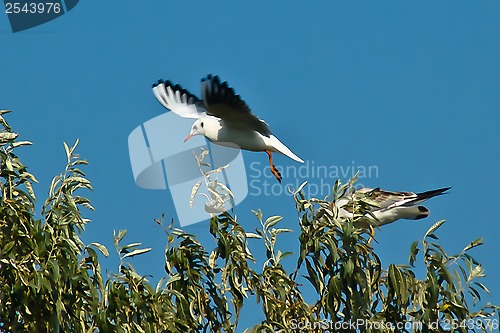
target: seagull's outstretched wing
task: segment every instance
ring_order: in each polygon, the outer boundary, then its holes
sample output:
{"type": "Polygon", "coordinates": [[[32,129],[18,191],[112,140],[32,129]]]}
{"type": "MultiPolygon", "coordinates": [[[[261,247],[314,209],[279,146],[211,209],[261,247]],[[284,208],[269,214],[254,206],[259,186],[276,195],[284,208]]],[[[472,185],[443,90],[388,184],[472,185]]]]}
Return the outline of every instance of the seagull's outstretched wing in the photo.
{"type": "Polygon", "coordinates": [[[157,83],[153,84],[153,92],[158,101],[166,108],[180,116],[186,118],[198,118],[205,113],[205,109],[200,99],[188,91],[177,84],[173,86],[172,82],[160,80],[157,83]]]}
{"type": "Polygon", "coordinates": [[[227,82],[221,82],[218,76],[209,74],[207,77],[202,79],[201,88],[202,98],[207,114],[220,118],[225,122],[230,123],[233,128],[252,129],[265,136],[270,137],[271,133],[268,125],[253,114],[247,104],[242,100],[240,96],[236,94],[233,88],[228,86],[227,82]]]}

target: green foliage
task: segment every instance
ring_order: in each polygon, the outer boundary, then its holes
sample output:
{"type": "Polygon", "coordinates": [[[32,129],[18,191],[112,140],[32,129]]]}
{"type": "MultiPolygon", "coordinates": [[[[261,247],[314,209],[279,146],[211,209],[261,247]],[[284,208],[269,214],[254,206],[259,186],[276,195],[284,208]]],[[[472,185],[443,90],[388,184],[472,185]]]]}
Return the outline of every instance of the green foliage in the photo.
{"type": "Polygon", "coordinates": [[[50,188],[49,196],[42,209],[43,221],[34,218],[34,205],[35,197],[31,184],[37,180],[29,173],[14,153],[15,147],[31,144],[27,142],[14,142],[17,137],[2,117],[3,130],[0,134],[1,182],[2,193],[0,209],[0,263],[1,267],[0,284],[0,329],[9,332],[86,332],[94,326],[92,316],[100,310],[99,297],[103,289],[102,279],[99,262],[93,247],[102,247],[98,244],[86,247],[78,236],[88,221],[81,216],[80,207],[92,209],[88,200],[75,194],[78,189],[84,188],[91,189],[90,184],[78,166],[87,163],[74,154],[75,146],[71,148],[65,145],[68,164],[64,173],[54,178],[50,188]]]}
{"type": "MultiPolygon", "coordinates": [[[[305,198],[301,187],[294,194],[299,220],[299,252],[293,265],[292,253],[282,251],[278,248],[280,235],[293,230],[279,227],[283,217],[275,216],[264,218],[261,211],[254,212],[261,226],[251,232],[245,231],[234,215],[226,212],[210,218],[210,231],[215,241],[215,248],[209,251],[194,236],[163,222],[163,217],[156,221],[166,234],[165,263],[166,275],[155,287],[128,262],[129,258],[151,251],[137,243],[123,244],[126,234],[124,230],[114,233],[114,245],[120,261],[117,273],[103,277],[100,265],[100,255],[109,256],[108,249],[99,243],[83,244],[80,236],[89,220],[83,217],[82,209],[93,209],[88,199],[80,195],[81,190],[92,190],[91,185],[80,168],[87,163],[75,153],[78,142],[72,147],[65,145],[67,165],[63,173],[54,178],[41,212],[41,219],[35,219],[35,196],[31,184],[36,181],[14,153],[16,148],[31,143],[16,141],[17,136],[2,117],[8,111],[0,111],[0,119],[3,129],[0,133],[0,190],[0,332],[231,332],[242,331],[238,324],[246,302],[258,302],[266,319],[245,331],[252,332],[318,332],[326,330],[352,332],[452,332],[487,331],[498,326],[497,318],[492,316],[497,307],[484,303],[483,297],[489,290],[478,281],[484,274],[484,269],[469,253],[471,249],[482,244],[481,240],[473,241],[458,254],[449,256],[437,242],[436,232],[443,222],[433,225],[422,239],[410,245],[409,265],[390,265],[385,269],[371,246],[371,238],[363,222],[369,200],[359,197],[354,201],[352,218],[339,217],[336,202],[352,194],[352,183],[335,184],[333,201],[305,198]],[[265,259],[257,263],[250,249],[261,245],[265,250],[265,259]],[[388,326],[412,322],[422,324],[407,330],[388,326]],[[287,271],[287,265],[296,267],[292,272],[287,271]],[[358,326],[341,326],[356,322],[358,326]]],[[[216,171],[203,173],[209,200],[219,207],[231,198],[230,190],[218,185],[216,171]]],[[[202,157],[198,159],[200,168],[205,165],[202,157]]],[[[197,195],[198,185],[191,198],[197,195]]]]}
{"type": "Polygon", "coordinates": [[[361,322],[361,331],[380,332],[390,332],[389,327],[396,327],[402,323],[415,324],[411,330],[415,332],[478,331],[487,331],[498,327],[498,319],[491,318],[498,307],[487,304],[480,308],[473,309],[481,299],[481,291],[488,292],[485,286],[475,280],[484,276],[482,266],[467,253],[471,249],[483,243],[479,240],[473,241],[458,255],[448,256],[440,245],[431,241],[439,239],[434,233],[445,221],[439,221],[428,230],[422,241],[413,243],[410,248],[409,265],[398,265],[390,264],[386,270],[382,269],[380,260],[370,244],[370,237],[367,230],[356,226],[365,224],[362,217],[366,215],[364,198],[359,198],[358,205],[355,205],[352,219],[343,219],[339,218],[335,203],[352,192],[352,182],[341,186],[338,181],[335,187],[334,200],[305,199],[300,190],[294,194],[301,219],[300,251],[297,267],[298,272],[305,264],[307,273],[305,277],[314,287],[319,296],[312,309],[317,322],[327,322],[330,327],[342,322],[361,322]],[[419,252],[423,253],[422,267],[426,272],[426,277],[420,281],[416,276],[418,271],[416,266],[419,252]],[[472,298],[473,308],[469,304],[472,298]]]}

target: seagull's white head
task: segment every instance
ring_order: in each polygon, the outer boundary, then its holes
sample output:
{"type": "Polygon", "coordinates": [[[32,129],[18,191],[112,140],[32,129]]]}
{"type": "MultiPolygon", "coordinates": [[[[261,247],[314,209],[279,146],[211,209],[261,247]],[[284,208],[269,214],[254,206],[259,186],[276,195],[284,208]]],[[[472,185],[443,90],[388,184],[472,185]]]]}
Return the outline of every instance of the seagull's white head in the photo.
{"type": "Polygon", "coordinates": [[[201,119],[197,119],[193,124],[191,130],[189,134],[185,139],[184,142],[188,141],[190,138],[196,135],[203,135],[205,134],[204,129],[204,123],[201,119]]]}

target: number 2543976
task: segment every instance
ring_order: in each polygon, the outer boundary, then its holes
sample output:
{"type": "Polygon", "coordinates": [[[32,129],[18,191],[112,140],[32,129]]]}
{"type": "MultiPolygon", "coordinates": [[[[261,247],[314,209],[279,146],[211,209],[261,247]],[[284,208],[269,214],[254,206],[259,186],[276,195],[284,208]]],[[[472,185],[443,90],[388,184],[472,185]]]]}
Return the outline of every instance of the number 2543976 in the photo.
{"type": "Polygon", "coordinates": [[[57,14],[61,12],[61,3],[44,2],[46,3],[34,3],[6,2],[6,13],[9,14],[46,14],[53,13],[57,14]]]}

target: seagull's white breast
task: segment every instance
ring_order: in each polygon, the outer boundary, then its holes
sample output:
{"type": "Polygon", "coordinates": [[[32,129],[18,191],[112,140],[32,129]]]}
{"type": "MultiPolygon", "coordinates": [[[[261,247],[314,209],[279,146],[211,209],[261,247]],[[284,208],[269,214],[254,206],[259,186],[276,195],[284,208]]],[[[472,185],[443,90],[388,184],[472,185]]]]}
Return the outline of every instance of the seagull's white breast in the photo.
{"type": "Polygon", "coordinates": [[[202,119],[204,124],[204,134],[207,139],[219,145],[253,151],[262,151],[269,148],[267,147],[265,139],[261,134],[254,130],[224,125],[223,120],[215,117],[207,116],[202,119]]]}

